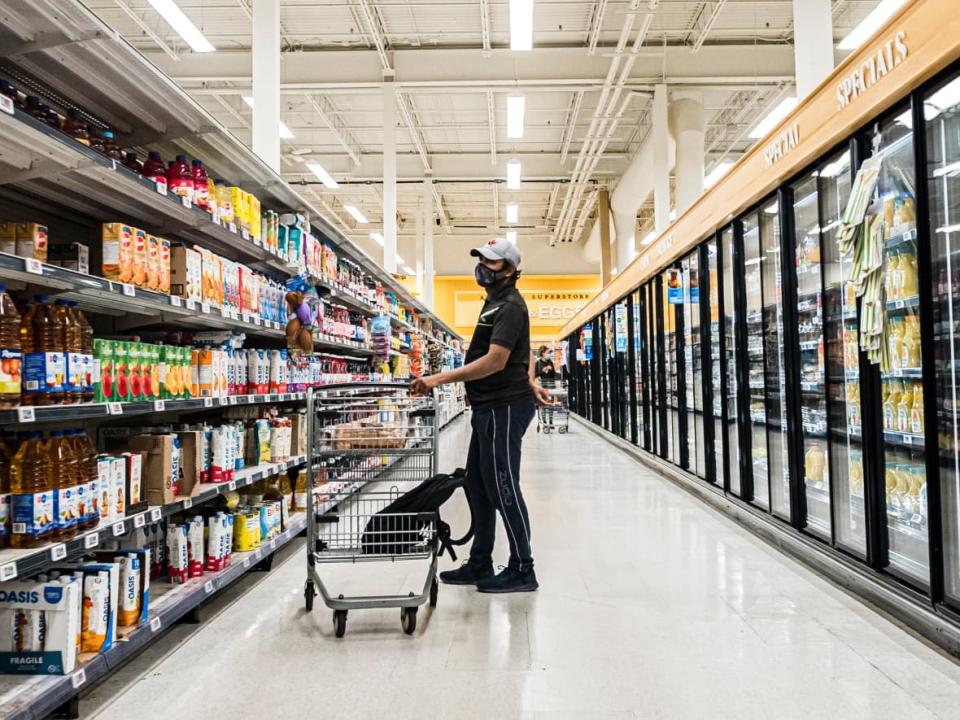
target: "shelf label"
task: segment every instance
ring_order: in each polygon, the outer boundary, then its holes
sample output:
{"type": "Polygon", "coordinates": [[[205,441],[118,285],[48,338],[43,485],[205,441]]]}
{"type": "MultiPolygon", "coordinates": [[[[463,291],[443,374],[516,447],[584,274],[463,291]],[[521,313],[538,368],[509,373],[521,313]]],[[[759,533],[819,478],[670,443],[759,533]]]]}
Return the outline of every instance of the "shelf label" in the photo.
{"type": "Polygon", "coordinates": [[[244,312],[243,315],[243,321],[247,323],[252,323],[253,321],[253,316],[252,314],[248,312],[244,312]]]}
{"type": "Polygon", "coordinates": [[[32,274],[43,275],[43,269],[41,261],[34,258],[24,258],[25,271],[32,274]]]}
{"type": "Polygon", "coordinates": [[[228,222],[228,228],[231,233],[236,234],[237,234],[237,227],[235,223],[234,222],[230,222],[229,224],[228,222]]]}
{"type": "Polygon", "coordinates": [[[116,402],[107,403],[107,410],[108,414],[113,415],[123,415],[123,408],[122,403],[116,402]]]}
{"type": "Polygon", "coordinates": [[[262,552],[258,547],[258,549],[254,551],[253,559],[256,560],[260,560],[262,556],[262,552]]]}
{"type": "Polygon", "coordinates": [[[904,444],[908,445],[913,444],[913,438],[909,435],[903,434],[902,436],[902,440],[904,444]]]}
{"type": "Polygon", "coordinates": [[[82,668],[73,673],[71,677],[71,684],[74,689],[77,689],[83,685],[86,681],[85,670],[86,669],[82,668]]]}
{"type": "Polygon", "coordinates": [[[184,509],[188,509],[192,508],[193,504],[193,502],[192,498],[187,498],[183,500],[183,507],[184,509]]]}
{"type": "Polygon", "coordinates": [[[113,524],[112,529],[113,536],[118,536],[124,534],[126,529],[124,521],[120,521],[113,524]]]}
{"type": "Polygon", "coordinates": [[[223,306],[219,306],[218,309],[219,312],[222,318],[229,318],[230,314],[229,309],[223,306]]]}
{"type": "Polygon", "coordinates": [[[916,525],[922,525],[924,520],[923,516],[915,513],[911,518],[911,522],[916,525]]]}
{"type": "Polygon", "coordinates": [[[185,196],[180,196],[180,201],[183,207],[188,209],[192,209],[193,205],[189,197],[185,196]]]}
{"type": "Polygon", "coordinates": [[[17,410],[17,420],[22,423],[35,421],[35,407],[19,407],[17,410]]]}
{"type": "Polygon", "coordinates": [[[213,399],[209,397],[205,397],[204,399],[203,397],[203,403],[206,408],[212,407],[213,403],[213,399]]]}
{"type": "Polygon", "coordinates": [[[9,97],[5,95],[0,96],[0,110],[10,115],[14,115],[14,101],[9,97]]]}
{"type": "Polygon", "coordinates": [[[165,400],[155,400],[153,404],[154,406],[154,411],[160,412],[165,410],[165,400]]]}
{"type": "Polygon", "coordinates": [[[204,590],[206,594],[211,594],[214,590],[214,586],[213,581],[207,581],[204,585],[204,590]]]}
{"type": "Polygon", "coordinates": [[[243,568],[246,569],[250,567],[251,563],[250,559],[246,558],[243,562],[243,568]]]}
{"type": "Polygon", "coordinates": [[[50,554],[51,560],[55,562],[62,560],[66,557],[67,553],[66,545],[62,543],[53,546],[50,550],[50,554]]]}
{"type": "Polygon", "coordinates": [[[241,228],[241,236],[242,236],[244,240],[250,240],[250,236],[249,231],[245,228],[241,228]]]}
{"type": "Polygon", "coordinates": [[[177,307],[182,307],[182,300],[179,296],[175,295],[170,295],[170,305],[177,307]]]}
{"type": "Polygon", "coordinates": [[[226,401],[227,399],[227,404],[232,405],[236,404],[236,397],[234,396],[227,396],[226,401]]]}
{"type": "Polygon", "coordinates": [[[162,509],[158,507],[151,509],[150,514],[152,522],[159,522],[162,517],[162,509]]]}
{"type": "Polygon", "coordinates": [[[159,616],[151,619],[149,626],[152,633],[156,633],[161,629],[162,625],[161,619],[159,616]]]}
{"type": "Polygon", "coordinates": [[[0,581],[8,581],[17,577],[17,566],[15,561],[6,564],[0,567],[0,581]]]}
{"type": "Polygon", "coordinates": [[[274,549],[276,545],[276,541],[275,539],[271,539],[268,543],[268,548],[272,550],[274,549]]]}
{"type": "Polygon", "coordinates": [[[130,297],[135,297],[136,293],[134,286],[128,283],[122,283],[121,286],[123,295],[130,297]]]}
{"type": "Polygon", "coordinates": [[[94,532],[86,536],[84,540],[84,549],[90,549],[99,546],[99,532],[94,532]]]}
{"type": "Polygon", "coordinates": [[[210,304],[206,302],[202,302],[201,307],[201,311],[205,314],[210,314],[211,311],[210,304]]]}
{"type": "Polygon", "coordinates": [[[135,528],[142,528],[146,523],[146,513],[140,513],[134,517],[134,524],[133,522],[135,528]]]}
{"type": "Polygon", "coordinates": [[[255,325],[260,326],[261,326],[263,321],[262,320],[259,316],[255,316],[253,320],[255,325]]]}
{"type": "Polygon", "coordinates": [[[230,481],[227,485],[227,490],[230,491],[234,491],[237,489],[237,485],[236,481],[230,481]]]}
{"type": "Polygon", "coordinates": [[[167,185],[165,181],[161,182],[156,182],[155,187],[157,193],[164,196],[168,196],[168,190],[167,185]]]}
{"type": "Polygon", "coordinates": [[[906,306],[903,300],[896,300],[894,303],[896,309],[902,309],[906,306]]]}
{"type": "Polygon", "coordinates": [[[185,301],[185,307],[189,310],[195,310],[196,308],[196,301],[188,297],[185,301]]]}

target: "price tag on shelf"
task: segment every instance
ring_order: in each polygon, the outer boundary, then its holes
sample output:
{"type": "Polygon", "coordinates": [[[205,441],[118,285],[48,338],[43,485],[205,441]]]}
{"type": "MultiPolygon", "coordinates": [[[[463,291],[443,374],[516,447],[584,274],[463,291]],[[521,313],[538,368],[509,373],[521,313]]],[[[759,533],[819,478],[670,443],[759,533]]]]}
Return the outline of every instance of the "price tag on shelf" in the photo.
{"type": "Polygon", "coordinates": [[[0,581],[9,581],[17,577],[17,567],[16,562],[10,562],[0,567],[0,581]]]}
{"type": "Polygon", "coordinates": [[[144,512],[134,516],[134,528],[142,528],[146,523],[146,515],[144,512]]]}
{"type": "Polygon", "coordinates": [[[94,532],[87,535],[84,540],[84,545],[85,549],[90,549],[99,545],[99,532],[94,532]]]}
{"type": "Polygon", "coordinates": [[[122,290],[123,296],[134,297],[136,294],[135,287],[128,283],[121,283],[122,290]]]}
{"type": "Polygon", "coordinates": [[[205,314],[210,314],[211,310],[210,305],[208,302],[202,302],[201,307],[201,311],[205,314]]]}
{"type": "Polygon", "coordinates": [[[234,491],[237,489],[237,485],[236,481],[230,481],[227,485],[228,492],[229,491],[234,491]]]}
{"type": "Polygon", "coordinates": [[[252,323],[253,321],[253,316],[252,314],[248,312],[244,312],[243,315],[243,321],[247,323],[252,323]]]}
{"type": "Polygon", "coordinates": [[[184,509],[188,509],[192,508],[193,504],[193,502],[192,498],[185,498],[183,501],[183,507],[184,509]]]}
{"type": "Polygon", "coordinates": [[[32,274],[42,275],[43,272],[42,262],[34,258],[26,258],[24,261],[25,267],[25,271],[32,274]]]}
{"type": "Polygon", "coordinates": [[[251,562],[249,558],[245,558],[242,565],[244,569],[250,568],[251,562]]]}
{"type": "Polygon", "coordinates": [[[225,318],[229,318],[230,314],[229,309],[223,306],[220,306],[217,308],[221,317],[225,318]]]}
{"type": "Polygon", "coordinates": [[[22,423],[35,421],[35,409],[32,407],[19,407],[17,410],[17,421],[22,423]]]}
{"type": "Polygon", "coordinates": [[[185,301],[185,307],[189,310],[195,310],[196,308],[196,301],[192,299],[188,298],[185,301]]]}
{"type": "Polygon", "coordinates": [[[902,440],[904,444],[908,445],[913,444],[913,439],[910,435],[904,434],[902,434],[902,440]]]}
{"type": "Polygon", "coordinates": [[[896,300],[894,303],[896,309],[902,309],[906,306],[903,300],[896,300]]]}
{"type": "Polygon", "coordinates": [[[170,304],[175,307],[182,307],[183,303],[181,297],[174,295],[170,295],[170,304]]]}
{"type": "Polygon", "coordinates": [[[116,402],[107,403],[107,410],[108,414],[113,415],[123,415],[123,408],[122,403],[116,402]]]}
{"type": "Polygon", "coordinates": [[[923,525],[924,519],[922,515],[915,513],[911,518],[911,523],[918,525],[923,525]]]}
{"type": "Polygon", "coordinates": [[[86,682],[85,671],[84,667],[79,669],[80,670],[75,671],[71,677],[71,684],[74,689],[80,688],[86,682]]]}
{"type": "Polygon", "coordinates": [[[124,521],[119,521],[114,523],[112,527],[112,532],[115,537],[124,534],[126,529],[124,521]]]}
{"type": "Polygon", "coordinates": [[[226,400],[228,404],[232,405],[236,404],[236,400],[237,400],[236,396],[227,396],[226,400]]]}
{"type": "Polygon", "coordinates": [[[168,196],[168,190],[166,182],[156,182],[155,186],[157,193],[164,196],[168,196]]]}
{"type": "Polygon", "coordinates": [[[254,551],[253,558],[256,561],[260,560],[262,556],[262,551],[258,547],[258,549],[254,551]]]}
{"type": "Polygon", "coordinates": [[[156,633],[161,629],[162,625],[161,618],[159,617],[155,617],[150,620],[149,626],[152,633],[156,633]]]}
{"type": "Polygon", "coordinates": [[[262,320],[259,316],[255,316],[253,320],[255,325],[260,326],[261,326],[263,321],[262,320]]]}
{"type": "Polygon", "coordinates": [[[9,97],[5,95],[0,96],[0,110],[10,115],[14,115],[14,101],[9,97]]]}
{"type": "Polygon", "coordinates": [[[66,557],[67,553],[66,545],[62,543],[55,545],[50,549],[50,554],[51,560],[55,562],[62,560],[66,557]]]}
{"type": "Polygon", "coordinates": [[[203,400],[204,407],[208,408],[213,406],[213,399],[209,397],[204,397],[203,400]]]}
{"type": "Polygon", "coordinates": [[[153,404],[154,406],[154,411],[160,412],[165,410],[165,400],[155,400],[153,404]]]}
{"type": "Polygon", "coordinates": [[[274,549],[276,545],[276,541],[275,539],[271,539],[268,543],[268,548],[272,550],[274,549]]]}
{"type": "Polygon", "coordinates": [[[214,585],[212,581],[207,581],[204,585],[204,590],[206,594],[211,594],[214,590],[214,585]]]}
{"type": "Polygon", "coordinates": [[[183,207],[190,209],[193,207],[192,203],[189,197],[184,196],[180,196],[180,201],[183,207]]]}
{"type": "Polygon", "coordinates": [[[151,520],[153,522],[157,522],[161,520],[162,516],[162,509],[158,507],[159,508],[153,508],[150,510],[151,520]]]}
{"type": "Polygon", "coordinates": [[[250,236],[249,231],[245,228],[241,228],[241,236],[242,236],[244,240],[250,240],[250,236]]]}

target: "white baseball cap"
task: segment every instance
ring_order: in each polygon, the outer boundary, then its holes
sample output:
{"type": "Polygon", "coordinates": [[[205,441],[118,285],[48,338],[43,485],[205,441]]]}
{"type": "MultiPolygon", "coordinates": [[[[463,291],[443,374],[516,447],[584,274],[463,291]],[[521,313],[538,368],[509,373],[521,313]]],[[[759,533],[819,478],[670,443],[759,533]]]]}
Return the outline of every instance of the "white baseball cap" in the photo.
{"type": "Polygon", "coordinates": [[[469,254],[474,257],[483,257],[491,261],[504,260],[519,269],[521,262],[521,254],[517,245],[505,238],[493,238],[487,242],[484,246],[472,249],[469,254]]]}

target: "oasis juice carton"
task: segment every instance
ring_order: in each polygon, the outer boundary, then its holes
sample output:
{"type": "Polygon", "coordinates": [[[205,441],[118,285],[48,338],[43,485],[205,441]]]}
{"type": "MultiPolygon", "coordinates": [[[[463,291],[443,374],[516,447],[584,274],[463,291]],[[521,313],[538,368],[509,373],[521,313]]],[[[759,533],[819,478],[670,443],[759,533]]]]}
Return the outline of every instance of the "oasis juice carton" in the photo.
{"type": "Polygon", "coordinates": [[[109,280],[130,283],[133,278],[133,229],[128,225],[120,223],[104,223],[102,230],[102,276],[109,280]]]}
{"type": "Polygon", "coordinates": [[[149,234],[146,237],[146,287],[151,290],[160,290],[160,239],[153,235],[149,234]]]}

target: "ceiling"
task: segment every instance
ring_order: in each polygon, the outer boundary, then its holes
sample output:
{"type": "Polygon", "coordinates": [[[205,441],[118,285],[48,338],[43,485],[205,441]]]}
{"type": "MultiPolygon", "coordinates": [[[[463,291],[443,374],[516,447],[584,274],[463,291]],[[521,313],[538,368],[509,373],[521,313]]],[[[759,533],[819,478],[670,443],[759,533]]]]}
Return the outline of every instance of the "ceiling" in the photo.
{"type": "MultiPolygon", "coordinates": [[[[597,188],[612,187],[646,137],[654,83],[701,98],[705,109],[707,170],[722,159],[736,159],[750,146],[749,129],[793,87],[792,0],[637,0],[634,13],[629,3],[610,0],[535,0],[533,51],[510,51],[508,0],[281,0],[281,115],[295,137],[282,142],[282,172],[291,182],[303,181],[328,220],[376,258],[380,251],[368,233],[382,228],[383,71],[394,70],[397,96],[398,251],[413,261],[425,170],[432,171],[435,212],[436,273],[468,273],[472,266],[465,250],[506,229],[505,204],[519,203],[518,233],[528,274],[597,271],[579,250],[590,229],[597,188]],[[524,138],[511,140],[506,134],[506,97],[519,91],[527,100],[524,138]],[[342,185],[333,191],[323,187],[305,167],[304,161],[319,161],[342,185]],[[505,189],[506,161],[515,158],[522,162],[524,183],[519,191],[505,189]],[[371,222],[359,226],[343,209],[345,203],[357,205],[371,222]]],[[[145,0],[85,0],[85,4],[197,98],[202,105],[244,142],[251,143],[252,110],[242,98],[251,94],[251,0],[178,0],[178,5],[218,50],[214,54],[194,54],[145,0]]],[[[877,0],[833,0],[834,41],[843,37],[877,4],[877,0]]],[[[652,203],[638,213],[639,234],[652,227],[652,203]]]]}

